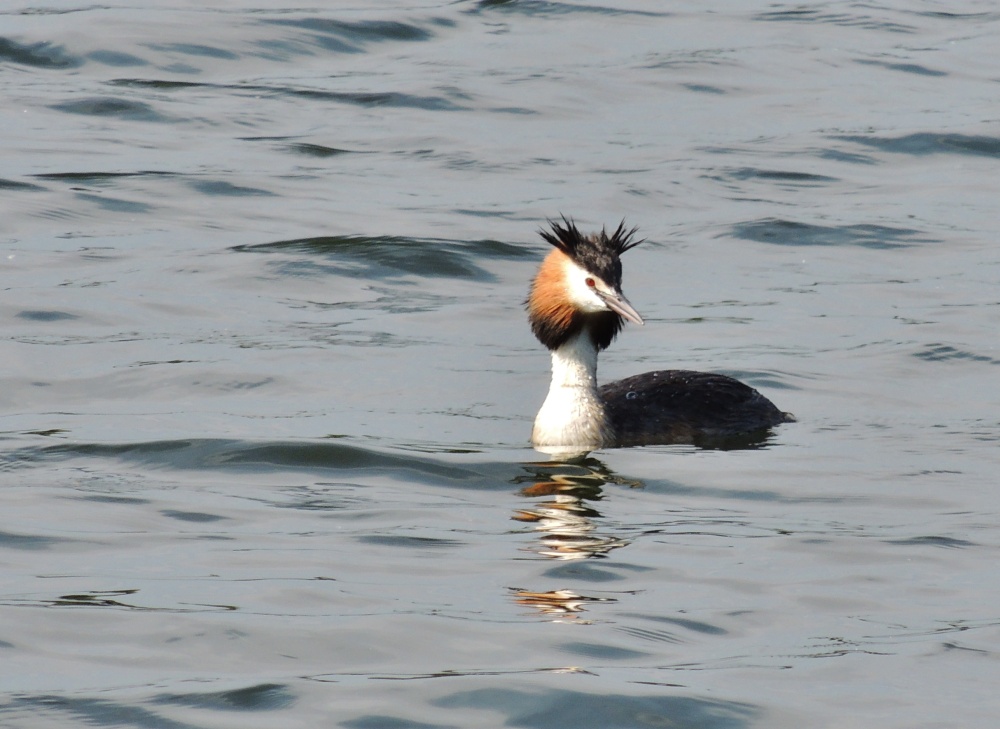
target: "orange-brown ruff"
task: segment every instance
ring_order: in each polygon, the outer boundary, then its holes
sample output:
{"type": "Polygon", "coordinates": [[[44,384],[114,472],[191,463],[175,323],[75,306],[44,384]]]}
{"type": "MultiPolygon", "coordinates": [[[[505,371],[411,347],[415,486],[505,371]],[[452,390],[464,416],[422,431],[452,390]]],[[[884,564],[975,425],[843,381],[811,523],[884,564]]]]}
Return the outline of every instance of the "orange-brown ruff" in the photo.
{"type": "Polygon", "coordinates": [[[679,370],[665,370],[646,373],[598,387],[596,382],[597,354],[609,346],[627,319],[641,325],[642,319],[621,292],[621,254],[642,242],[633,240],[635,229],[626,230],[623,223],[611,234],[582,235],[571,220],[564,218],[562,224],[550,222],[551,230],[540,233],[554,248],[541,265],[531,287],[527,305],[532,331],[552,354],[552,384],[534,423],[532,442],[538,447],[581,450],[649,444],[690,443],[705,445],[748,444],[762,440],[771,426],[794,420],[756,390],[732,378],[719,374],[679,370]]]}
{"type": "Polygon", "coordinates": [[[531,322],[542,322],[556,329],[567,330],[580,326],[581,322],[573,322],[581,316],[574,308],[568,298],[563,283],[563,268],[567,260],[567,255],[557,248],[549,253],[543,261],[532,284],[528,302],[531,322]]]}

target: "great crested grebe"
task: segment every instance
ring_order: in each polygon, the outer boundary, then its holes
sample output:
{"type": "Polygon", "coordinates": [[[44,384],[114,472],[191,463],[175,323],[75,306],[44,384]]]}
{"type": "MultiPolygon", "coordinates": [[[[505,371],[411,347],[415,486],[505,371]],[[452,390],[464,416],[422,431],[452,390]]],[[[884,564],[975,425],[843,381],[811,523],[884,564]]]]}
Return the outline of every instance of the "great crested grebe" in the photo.
{"type": "Polygon", "coordinates": [[[637,375],[598,387],[596,377],[598,352],[608,347],[627,320],[643,325],[642,319],[621,292],[621,254],[642,242],[633,238],[637,229],[626,230],[624,220],[610,236],[604,229],[598,234],[582,235],[571,220],[563,217],[563,224],[550,221],[551,231],[541,230],[542,237],[554,247],[538,269],[526,305],[533,334],[552,352],[552,380],[548,394],[534,422],[532,442],[535,446],[585,450],[655,444],[721,442],[728,438],[758,433],[780,423],[795,421],[793,416],[782,411],[752,387],[725,375],[685,370],[663,370],[637,375]]]}

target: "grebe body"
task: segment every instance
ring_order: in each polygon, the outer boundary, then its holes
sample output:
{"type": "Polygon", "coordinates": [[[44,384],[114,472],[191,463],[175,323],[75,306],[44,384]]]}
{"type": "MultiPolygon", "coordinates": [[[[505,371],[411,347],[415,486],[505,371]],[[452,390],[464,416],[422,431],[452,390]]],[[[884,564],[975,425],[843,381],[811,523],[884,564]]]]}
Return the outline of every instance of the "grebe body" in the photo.
{"type": "Polygon", "coordinates": [[[665,370],[645,373],[597,387],[597,354],[608,347],[627,320],[640,324],[644,322],[621,292],[621,254],[640,243],[623,223],[609,236],[605,230],[596,235],[583,236],[572,221],[563,218],[563,224],[551,223],[551,231],[542,231],[542,237],[554,247],[542,263],[531,286],[527,306],[532,332],[552,353],[552,377],[549,392],[535,420],[532,435],[532,444],[545,448],[589,450],[600,448],[679,443],[722,443],[729,439],[760,434],[775,425],[795,420],[752,387],[722,374],[680,370],[665,370]]]}

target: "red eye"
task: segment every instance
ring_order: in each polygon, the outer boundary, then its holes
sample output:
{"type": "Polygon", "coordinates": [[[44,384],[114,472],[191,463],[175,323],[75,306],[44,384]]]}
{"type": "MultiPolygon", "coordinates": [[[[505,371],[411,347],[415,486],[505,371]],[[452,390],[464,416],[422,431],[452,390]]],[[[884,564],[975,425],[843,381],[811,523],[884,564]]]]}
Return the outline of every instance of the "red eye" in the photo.
{"type": "Polygon", "coordinates": [[[586,284],[589,288],[593,288],[597,285],[594,279],[590,277],[589,277],[584,280],[586,284]]]}

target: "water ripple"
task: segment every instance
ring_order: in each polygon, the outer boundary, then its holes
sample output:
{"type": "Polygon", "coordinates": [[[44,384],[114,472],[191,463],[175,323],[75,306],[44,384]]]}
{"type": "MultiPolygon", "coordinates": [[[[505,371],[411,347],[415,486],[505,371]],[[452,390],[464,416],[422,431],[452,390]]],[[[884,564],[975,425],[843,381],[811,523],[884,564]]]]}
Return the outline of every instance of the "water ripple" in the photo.
{"type": "Polygon", "coordinates": [[[0,37],[0,61],[3,61],[46,69],[63,69],[74,68],[82,65],[82,60],[78,57],[67,54],[62,46],[54,45],[47,42],[28,44],[22,44],[4,37],[0,37]]]}
{"type": "Polygon", "coordinates": [[[669,12],[642,10],[627,8],[618,8],[606,5],[569,3],[552,0],[479,0],[475,5],[475,9],[467,12],[480,12],[484,10],[495,10],[532,16],[554,16],[584,14],[593,14],[605,16],[632,16],[656,18],[667,18],[671,16],[669,12]]]}
{"type": "MultiPolygon", "coordinates": [[[[159,79],[119,78],[107,83],[115,86],[159,89],[168,91],[195,88],[211,88],[248,93],[256,97],[264,94],[279,97],[290,97],[333,102],[368,107],[384,107],[417,108],[432,111],[454,111],[468,108],[442,96],[426,95],[392,91],[339,91],[276,85],[250,84],[222,84],[183,82],[159,79]]],[[[116,99],[106,100],[97,99],[89,102],[73,102],[55,107],[75,113],[115,114],[116,104],[127,104],[116,99]]]]}
{"type": "MultiPolygon", "coordinates": [[[[429,30],[414,24],[397,21],[346,21],[332,18],[314,17],[289,19],[268,19],[262,22],[280,26],[300,28],[312,32],[312,41],[325,50],[343,53],[358,53],[364,50],[365,45],[372,42],[397,41],[415,42],[431,40],[435,34],[429,30]]],[[[440,19],[438,25],[453,25],[451,21],[440,19]]]]}
{"type": "Polygon", "coordinates": [[[202,709],[218,711],[270,711],[287,707],[293,704],[295,700],[294,695],[286,684],[263,683],[236,689],[214,692],[191,692],[164,694],[152,698],[151,703],[179,705],[202,709]]]}
{"type": "Polygon", "coordinates": [[[993,357],[959,349],[950,345],[939,343],[932,343],[926,345],[922,350],[912,355],[919,359],[931,362],[942,362],[954,360],[984,363],[994,365],[1000,364],[1000,359],[993,357]]]}
{"type": "Polygon", "coordinates": [[[12,190],[35,191],[39,191],[44,189],[43,187],[29,183],[0,178],[0,190],[12,190]]]}
{"type": "MultiPolygon", "coordinates": [[[[760,713],[758,708],[746,703],[666,695],[659,692],[647,694],[615,694],[596,690],[584,692],[550,688],[543,692],[493,688],[459,691],[435,701],[438,705],[450,708],[471,707],[481,710],[490,709],[506,717],[503,723],[507,726],[547,729],[577,727],[699,727],[703,729],[743,729],[753,724],[760,713]]],[[[372,728],[372,724],[346,722],[343,726],[372,728]]]]}
{"type": "Polygon", "coordinates": [[[50,107],[67,113],[141,121],[167,122],[170,118],[155,111],[150,105],[143,102],[132,101],[114,97],[94,97],[54,104],[50,107]]]}
{"type": "Polygon", "coordinates": [[[316,269],[315,273],[343,272],[370,278],[383,279],[401,275],[410,275],[492,281],[496,278],[474,261],[484,259],[505,259],[529,257],[531,253],[526,249],[498,241],[484,240],[466,243],[439,239],[419,239],[391,236],[366,236],[344,235],[287,240],[261,244],[235,246],[230,249],[237,252],[262,253],[295,252],[321,256],[328,264],[328,270],[316,269]]]}
{"type": "Polygon", "coordinates": [[[85,457],[117,460],[151,467],[175,469],[201,469],[252,470],[256,472],[300,470],[311,471],[341,470],[352,471],[363,470],[370,474],[393,474],[395,478],[406,481],[418,481],[437,484],[443,481],[459,482],[470,485],[484,481],[484,476],[477,471],[422,457],[393,454],[337,442],[260,442],[220,439],[191,439],[112,444],[87,443],[63,444],[28,449],[10,455],[12,461],[28,462],[85,457]]]}
{"type": "Polygon", "coordinates": [[[864,65],[879,66],[890,70],[919,75],[923,76],[936,77],[948,76],[948,73],[934,70],[920,64],[908,63],[894,63],[864,59],[859,59],[855,62],[864,65]]]}
{"type": "Polygon", "coordinates": [[[884,152],[919,156],[937,154],[964,154],[995,158],[1000,157],[1000,137],[981,135],[971,135],[952,133],[919,132],[896,137],[886,137],[859,135],[842,135],[834,138],[875,148],[884,152]]]}
{"type": "Polygon", "coordinates": [[[908,538],[891,540],[886,540],[887,543],[903,546],[916,546],[920,547],[927,546],[937,547],[951,549],[958,549],[979,546],[974,542],[962,539],[942,536],[920,536],[908,538]]]}
{"type": "Polygon", "coordinates": [[[36,721],[44,721],[46,717],[50,719],[93,726],[125,726],[144,727],[148,729],[197,729],[197,725],[169,719],[158,713],[145,708],[111,700],[71,697],[58,694],[37,694],[17,697],[5,706],[0,707],[3,713],[8,715],[12,713],[33,715],[36,721]]]}
{"type": "Polygon", "coordinates": [[[760,13],[754,18],[759,21],[774,22],[815,23],[854,28],[860,28],[873,31],[912,34],[918,30],[915,26],[893,22],[862,13],[832,12],[821,7],[814,8],[799,7],[760,13]]]}
{"type": "Polygon", "coordinates": [[[934,241],[919,230],[872,224],[858,224],[839,226],[826,226],[773,218],[766,218],[736,224],[731,227],[731,235],[736,238],[758,242],[792,246],[838,246],[851,245],[876,249],[900,248],[934,241]]]}

